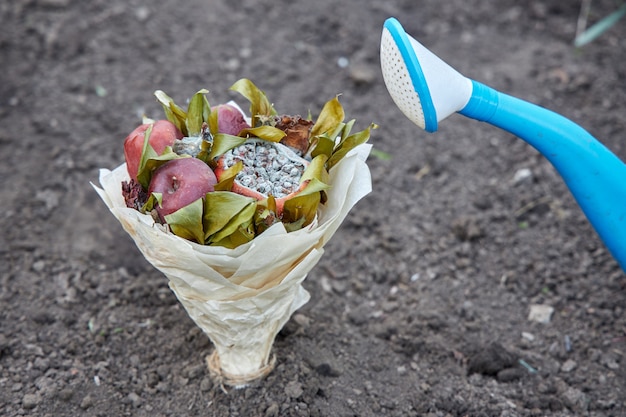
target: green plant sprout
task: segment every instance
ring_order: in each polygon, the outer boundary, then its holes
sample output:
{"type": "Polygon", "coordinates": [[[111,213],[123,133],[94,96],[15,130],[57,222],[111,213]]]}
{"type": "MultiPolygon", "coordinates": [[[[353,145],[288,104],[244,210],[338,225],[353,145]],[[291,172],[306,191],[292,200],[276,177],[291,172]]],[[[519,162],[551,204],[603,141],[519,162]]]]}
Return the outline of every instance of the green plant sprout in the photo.
{"type": "Polygon", "coordinates": [[[593,41],[611,28],[622,18],[626,15],[626,2],[622,4],[619,8],[596,23],[585,30],[587,17],[589,12],[590,0],[584,0],[581,9],[581,16],[579,17],[577,35],[574,40],[574,47],[581,47],[593,41]]]}

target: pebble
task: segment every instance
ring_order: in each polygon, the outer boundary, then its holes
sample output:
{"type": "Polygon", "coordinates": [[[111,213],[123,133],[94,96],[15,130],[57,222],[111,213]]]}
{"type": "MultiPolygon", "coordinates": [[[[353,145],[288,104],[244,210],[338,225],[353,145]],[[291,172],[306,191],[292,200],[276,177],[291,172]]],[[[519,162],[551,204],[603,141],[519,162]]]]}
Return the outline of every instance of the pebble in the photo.
{"type": "Polygon", "coordinates": [[[284,391],[287,396],[291,398],[296,399],[300,397],[303,393],[304,392],[301,383],[297,381],[291,381],[285,386],[285,390],[284,391]]]}
{"type": "Polygon", "coordinates": [[[550,323],[552,315],[554,311],[554,308],[550,306],[541,304],[534,304],[530,306],[530,311],[528,316],[528,320],[546,324],[550,323]]]}
{"type": "Polygon", "coordinates": [[[298,313],[294,314],[293,319],[299,326],[305,329],[309,328],[311,323],[311,319],[307,316],[301,313],[298,313]]]}
{"type": "Polygon", "coordinates": [[[560,398],[563,402],[569,409],[573,411],[577,411],[581,412],[587,409],[588,405],[588,400],[583,392],[575,388],[571,387],[568,387],[561,393],[560,398]]]}
{"type": "Polygon", "coordinates": [[[136,8],[135,11],[135,15],[138,21],[140,22],[144,22],[149,18],[151,13],[149,8],[144,6],[136,8]]]}
{"type": "Polygon", "coordinates": [[[494,342],[487,346],[482,346],[473,354],[468,358],[468,374],[478,373],[485,375],[490,375],[494,376],[503,370],[516,367],[517,362],[515,356],[509,352],[501,345],[498,343],[494,342]]]}
{"type": "Polygon", "coordinates": [[[377,74],[373,67],[369,65],[365,64],[356,64],[351,66],[349,74],[352,81],[357,84],[370,84],[374,82],[376,78],[377,74]]]}
{"type": "Polygon", "coordinates": [[[462,241],[471,241],[475,240],[479,238],[483,235],[483,231],[475,219],[470,217],[465,216],[461,216],[453,221],[451,225],[452,230],[455,236],[462,241]]]}
{"type": "Polygon", "coordinates": [[[22,399],[22,407],[27,410],[31,410],[41,403],[41,397],[37,394],[25,394],[22,399]]]}
{"type": "Polygon", "coordinates": [[[509,367],[511,368],[506,368],[498,372],[496,377],[499,382],[504,383],[510,382],[518,380],[522,378],[524,374],[523,370],[517,367],[509,367]]]}
{"type": "Polygon", "coordinates": [[[531,181],[533,176],[531,170],[527,168],[523,168],[516,171],[513,178],[513,183],[517,185],[522,183],[531,181]]]}
{"type": "Polygon", "coordinates": [[[72,398],[73,394],[73,392],[71,389],[67,388],[66,388],[59,391],[58,396],[62,401],[68,401],[72,398]]]}
{"type": "Polygon", "coordinates": [[[618,362],[617,361],[613,356],[606,354],[602,356],[600,361],[603,365],[612,370],[616,370],[620,367],[618,362]]]}
{"type": "Polygon", "coordinates": [[[210,390],[213,386],[213,384],[211,378],[207,376],[208,377],[204,377],[201,381],[200,386],[201,391],[206,392],[210,390]]]}
{"type": "Polygon", "coordinates": [[[278,403],[274,402],[273,403],[269,405],[265,412],[265,417],[276,417],[279,415],[280,409],[278,403]]]}
{"type": "Polygon", "coordinates": [[[86,395],[81,401],[80,406],[81,409],[85,410],[89,408],[93,405],[94,402],[92,397],[90,395],[86,395]]]}
{"type": "Polygon", "coordinates": [[[186,374],[187,378],[192,379],[192,380],[200,377],[204,374],[205,370],[205,366],[203,365],[194,365],[189,367],[184,370],[184,374],[186,374]]]}
{"type": "Polygon", "coordinates": [[[141,406],[142,402],[142,400],[140,396],[133,392],[131,392],[127,397],[131,404],[136,408],[141,406]]]}
{"type": "Polygon", "coordinates": [[[568,373],[572,371],[577,367],[577,363],[573,360],[572,359],[568,359],[562,364],[561,369],[562,372],[568,373]]]}
{"type": "Polygon", "coordinates": [[[317,352],[311,354],[307,361],[311,367],[311,368],[315,370],[319,375],[327,377],[336,377],[341,375],[342,371],[340,367],[336,363],[334,356],[333,357],[331,353],[317,352]]]}

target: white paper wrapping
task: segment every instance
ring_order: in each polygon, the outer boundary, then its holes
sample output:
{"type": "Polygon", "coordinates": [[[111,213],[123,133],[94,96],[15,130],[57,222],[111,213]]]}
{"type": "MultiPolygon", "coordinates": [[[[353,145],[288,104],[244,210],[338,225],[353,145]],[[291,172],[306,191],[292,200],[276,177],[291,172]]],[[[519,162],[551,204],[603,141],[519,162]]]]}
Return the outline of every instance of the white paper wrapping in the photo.
{"type": "Polygon", "coordinates": [[[122,181],[129,181],[125,163],[113,170],[101,169],[99,181],[102,188],[92,184],[102,199],[132,238],[145,258],[168,278],[170,287],[195,323],[208,335],[216,349],[210,363],[227,384],[242,385],[271,371],[270,351],[276,335],[294,312],[308,301],[310,296],[301,284],[310,270],[316,265],[323,253],[323,247],[339,227],[350,209],[371,190],[371,175],[365,162],[372,145],[364,144],[355,148],[331,169],[327,202],[319,207],[316,221],[303,229],[288,234],[280,223],[274,225],[250,242],[233,249],[201,245],[176,236],[165,227],[154,222],[151,216],[126,207],[121,188],[122,181]]]}

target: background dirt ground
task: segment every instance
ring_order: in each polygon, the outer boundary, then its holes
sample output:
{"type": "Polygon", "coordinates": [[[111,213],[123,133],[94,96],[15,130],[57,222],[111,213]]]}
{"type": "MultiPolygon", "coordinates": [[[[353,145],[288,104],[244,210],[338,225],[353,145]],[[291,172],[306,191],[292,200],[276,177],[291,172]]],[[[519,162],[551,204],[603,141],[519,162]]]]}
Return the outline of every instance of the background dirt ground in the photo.
{"type": "MultiPolygon", "coordinates": [[[[571,47],[581,6],[579,1],[359,0],[274,1],[15,0],[0,2],[0,318],[0,416],[473,416],[626,416],[626,276],[607,252],[551,165],[529,146],[506,132],[454,115],[433,135],[417,129],[396,110],[383,84],[377,57],[383,20],[395,15],[408,31],[466,75],[501,90],[556,110],[582,125],[622,158],[626,157],[626,24],[620,24],[582,51],[571,47]],[[370,158],[374,192],[357,205],[329,245],[322,260],[304,282],[313,297],[289,322],[274,343],[277,367],[259,386],[225,392],[211,381],[203,360],[213,349],[168,289],[165,278],[147,263],[90,186],[101,168],[114,168],[123,161],[122,141],[145,113],[156,117],[162,113],[151,93],[160,88],[181,102],[201,88],[209,88],[212,104],[234,99],[227,87],[244,76],[263,88],[280,112],[308,114],[339,92],[347,113],[361,129],[376,121],[372,144],[392,159],[370,158]],[[554,308],[549,324],[528,320],[531,304],[554,308]]],[[[593,0],[589,19],[591,23],[613,11],[619,1],[593,0]]]]}

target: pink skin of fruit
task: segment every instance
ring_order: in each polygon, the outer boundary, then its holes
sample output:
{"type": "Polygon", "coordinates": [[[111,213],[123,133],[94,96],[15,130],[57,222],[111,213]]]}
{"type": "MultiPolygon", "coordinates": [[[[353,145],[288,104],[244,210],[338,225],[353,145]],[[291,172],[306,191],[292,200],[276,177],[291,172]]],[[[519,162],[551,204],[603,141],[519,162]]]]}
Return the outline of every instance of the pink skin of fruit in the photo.
{"type": "MultiPolygon", "coordinates": [[[[127,168],[129,174],[132,179],[136,180],[144,143],[145,133],[150,124],[142,124],[132,131],[127,137],[124,142],[124,151],[127,168]]],[[[175,125],[167,120],[156,120],[153,125],[152,131],[149,138],[149,142],[152,147],[159,155],[164,151],[167,146],[172,146],[177,139],[182,139],[183,135],[175,125]]]]}
{"type": "Polygon", "coordinates": [[[162,194],[162,205],[155,205],[156,210],[162,220],[166,216],[186,206],[203,197],[208,193],[214,191],[214,187],[217,182],[216,176],[208,165],[199,159],[188,157],[190,158],[180,158],[169,161],[162,165],[154,171],[148,190],[149,194],[156,192],[162,194]]]}
{"type": "Polygon", "coordinates": [[[218,111],[218,132],[236,136],[245,128],[250,128],[250,125],[246,121],[242,113],[234,106],[227,104],[220,104],[212,108],[212,111],[218,111]]]}

